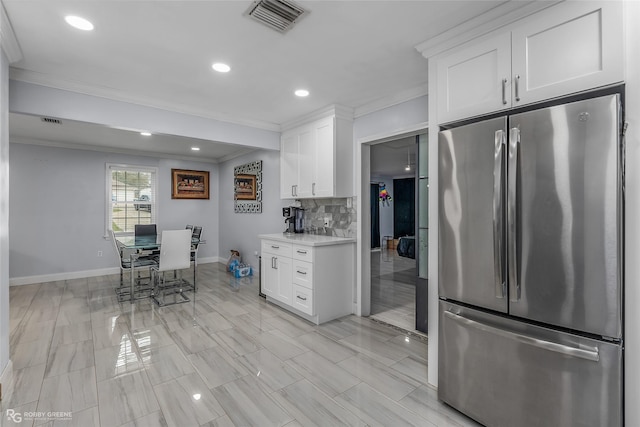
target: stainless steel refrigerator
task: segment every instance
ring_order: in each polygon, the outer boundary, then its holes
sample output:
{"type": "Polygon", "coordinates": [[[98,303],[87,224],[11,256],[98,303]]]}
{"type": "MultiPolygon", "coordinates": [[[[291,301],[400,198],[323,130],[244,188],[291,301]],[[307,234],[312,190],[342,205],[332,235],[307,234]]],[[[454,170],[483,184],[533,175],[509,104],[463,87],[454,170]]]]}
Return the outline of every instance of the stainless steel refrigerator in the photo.
{"type": "Polygon", "coordinates": [[[620,94],[612,94],[445,129],[439,133],[439,399],[487,426],[623,426],[623,185],[623,150],[620,133],[620,94]]]}

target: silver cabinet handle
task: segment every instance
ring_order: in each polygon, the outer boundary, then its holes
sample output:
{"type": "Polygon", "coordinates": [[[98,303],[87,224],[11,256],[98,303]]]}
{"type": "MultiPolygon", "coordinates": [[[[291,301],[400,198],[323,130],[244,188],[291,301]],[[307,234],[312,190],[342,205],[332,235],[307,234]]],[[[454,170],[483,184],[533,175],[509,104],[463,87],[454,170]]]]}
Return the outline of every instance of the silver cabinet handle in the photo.
{"type": "Polygon", "coordinates": [[[448,311],[443,314],[448,318],[451,319],[468,327],[472,327],[476,329],[504,337],[508,339],[518,341],[518,342],[561,354],[567,356],[580,358],[595,362],[599,362],[599,352],[597,347],[588,350],[586,349],[576,348],[554,342],[539,339],[518,333],[502,329],[482,323],[448,311]]]}
{"type": "Polygon", "coordinates": [[[297,250],[297,253],[302,254],[307,254],[307,251],[301,250],[297,250]]]}
{"type": "Polygon", "coordinates": [[[276,268],[275,265],[275,257],[271,257],[271,266],[274,270],[276,268]]]}
{"type": "Polygon", "coordinates": [[[503,105],[505,105],[507,104],[506,93],[506,87],[507,79],[505,78],[503,79],[502,80],[502,101],[503,105]]]}
{"type": "Polygon", "coordinates": [[[510,131],[509,139],[508,162],[507,220],[508,234],[508,245],[507,249],[508,253],[509,277],[510,299],[513,303],[519,301],[521,297],[521,288],[519,280],[519,276],[517,254],[518,247],[516,198],[517,196],[518,172],[520,139],[520,131],[518,127],[514,127],[510,131]]]}
{"type": "Polygon", "coordinates": [[[308,273],[306,272],[297,270],[296,272],[299,274],[305,275],[308,273]]]}
{"type": "Polygon", "coordinates": [[[516,102],[518,102],[520,101],[519,92],[519,83],[520,77],[521,76],[517,75],[515,77],[515,98],[516,102]]]}
{"type": "Polygon", "coordinates": [[[304,298],[299,295],[295,296],[298,298],[296,299],[299,299],[303,301],[306,301],[307,299],[306,297],[304,298]]]}
{"type": "Polygon", "coordinates": [[[274,249],[279,249],[279,246],[273,245],[270,246],[274,249]]]}
{"type": "Polygon", "coordinates": [[[291,188],[291,195],[294,196],[295,196],[295,190],[294,192],[295,185],[292,185],[291,188]]]}
{"type": "Polygon", "coordinates": [[[312,195],[315,195],[315,185],[317,184],[313,183],[312,184],[312,195]]]}
{"type": "Polygon", "coordinates": [[[278,269],[278,258],[276,257],[274,257],[274,268],[277,269],[278,269]]]}
{"type": "Polygon", "coordinates": [[[293,195],[296,196],[298,196],[297,191],[297,189],[298,185],[295,185],[293,186],[295,190],[293,195]]]}
{"type": "Polygon", "coordinates": [[[503,207],[504,191],[503,186],[504,180],[503,176],[504,166],[504,152],[503,147],[505,144],[505,133],[503,129],[495,131],[494,152],[494,171],[493,175],[494,179],[493,194],[493,240],[494,262],[495,292],[496,298],[504,298],[505,294],[505,290],[503,274],[503,259],[504,255],[503,246],[503,207]]]}

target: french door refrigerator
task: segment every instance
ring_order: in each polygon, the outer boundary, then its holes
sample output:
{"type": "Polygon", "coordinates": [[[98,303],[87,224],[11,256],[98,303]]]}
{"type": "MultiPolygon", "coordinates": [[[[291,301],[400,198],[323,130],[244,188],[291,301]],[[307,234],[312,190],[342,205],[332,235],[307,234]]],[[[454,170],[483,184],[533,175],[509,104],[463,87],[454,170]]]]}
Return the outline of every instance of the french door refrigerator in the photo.
{"type": "Polygon", "coordinates": [[[622,262],[623,150],[620,133],[620,94],[612,94],[450,128],[439,133],[439,398],[487,426],[619,426],[623,424],[623,336],[622,309],[623,287],[622,262]]]}

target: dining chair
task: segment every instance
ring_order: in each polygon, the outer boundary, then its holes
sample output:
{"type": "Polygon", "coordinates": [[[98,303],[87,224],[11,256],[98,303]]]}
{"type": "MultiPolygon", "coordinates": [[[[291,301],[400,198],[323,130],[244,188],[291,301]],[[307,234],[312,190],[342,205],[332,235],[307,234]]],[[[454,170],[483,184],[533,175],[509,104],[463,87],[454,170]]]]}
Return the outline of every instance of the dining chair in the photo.
{"type": "Polygon", "coordinates": [[[116,238],[113,231],[109,229],[109,232],[120,268],[120,286],[115,289],[117,297],[120,302],[127,300],[145,298],[150,296],[142,292],[151,291],[151,284],[142,284],[139,279],[136,281],[137,285],[134,291],[134,295],[131,297],[131,286],[124,284],[124,272],[127,271],[131,274],[134,274],[135,270],[143,267],[148,268],[158,264],[154,260],[149,258],[135,259],[132,266],[130,256],[133,250],[125,248],[116,238]]]}
{"type": "Polygon", "coordinates": [[[134,235],[137,236],[142,236],[157,235],[157,228],[156,224],[135,224],[134,229],[134,235]]]}
{"type": "Polygon", "coordinates": [[[159,261],[157,265],[152,267],[153,281],[154,286],[151,295],[152,299],[160,306],[170,305],[189,301],[184,292],[191,289],[191,285],[186,281],[182,279],[182,270],[190,268],[191,264],[191,230],[186,229],[182,230],[167,230],[162,232],[159,261]],[[167,280],[167,271],[178,271],[177,277],[167,280]],[[174,300],[171,302],[166,302],[166,294],[174,295],[174,300]]]}

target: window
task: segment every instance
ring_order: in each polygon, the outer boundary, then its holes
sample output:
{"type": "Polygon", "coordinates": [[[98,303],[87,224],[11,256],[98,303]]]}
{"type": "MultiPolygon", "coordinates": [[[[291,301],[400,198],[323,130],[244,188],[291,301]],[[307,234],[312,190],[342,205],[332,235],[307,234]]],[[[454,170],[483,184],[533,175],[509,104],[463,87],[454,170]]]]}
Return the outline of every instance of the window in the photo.
{"type": "Polygon", "coordinates": [[[113,230],[115,234],[128,234],[133,233],[136,224],[151,224],[156,223],[156,184],[157,168],[107,164],[107,175],[106,179],[107,185],[107,219],[106,230],[113,230]]]}

